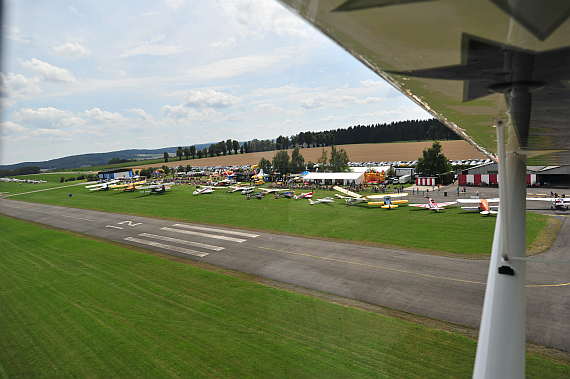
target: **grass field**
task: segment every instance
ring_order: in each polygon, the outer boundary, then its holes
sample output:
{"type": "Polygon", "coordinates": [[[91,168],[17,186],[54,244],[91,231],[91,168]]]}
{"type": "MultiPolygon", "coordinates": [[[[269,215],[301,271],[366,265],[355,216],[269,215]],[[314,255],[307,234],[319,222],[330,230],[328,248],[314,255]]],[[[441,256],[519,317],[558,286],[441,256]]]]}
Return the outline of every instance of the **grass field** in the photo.
{"type": "MultiPolygon", "coordinates": [[[[340,199],[331,205],[327,204],[309,205],[307,200],[274,199],[272,195],[260,200],[254,199],[248,200],[238,192],[229,194],[220,189],[211,194],[192,196],[193,186],[182,185],[175,187],[164,195],[151,195],[135,193],[89,191],[82,186],[18,195],[12,199],[121,213],[269,231],[305,236],[350,240],[361,243],[381,244],[430,251],[483,257],[490,254],[495,222],[495,217],[483,217],[477,213],[463,211],[458,207],[450,207],[443,212],[437,213],[406,206],[391,211],[365,206],[347,206],[340,199]]],[[[548,217],[534,213],[527,213],[527,246],[533,242],[547,223],[548,217]]],[[[0,190],[11,192],[17,184],[2,183],[0,190]]],[[[315,192],[315,198],[333,196],[333,191],[315,192]]]]}
{"type": "MultiPolygon", "coordinates": [[[[164,378],[189,377],[316,378],[348,377],[403,378],[469,378],[472,372],[476,342],[458,333],[447,332],[281,290],[160,258],[137,251],[7,218],[0,216],[0,378],[133,377],[164,378]]],[[[528,353],[526,364],[527,378],[568,378],[570,373],[569,361],[528,353]]]]}

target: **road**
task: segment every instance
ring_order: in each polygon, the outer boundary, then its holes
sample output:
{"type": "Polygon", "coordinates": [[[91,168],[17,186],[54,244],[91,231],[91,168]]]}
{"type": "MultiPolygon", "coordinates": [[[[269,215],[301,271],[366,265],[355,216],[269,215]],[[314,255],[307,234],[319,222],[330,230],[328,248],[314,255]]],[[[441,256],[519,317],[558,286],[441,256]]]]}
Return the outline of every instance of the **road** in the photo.
{"type": "MultiPolygon", "coordinates": [[[[488,268],[488,260],[469,260],[437,256],[396,249],[390,249],[225,228],[32,203],[1,199],[0,213],[68,230],[200,261],[280,281],[471,327],[479,327],[488,268]]],[[[527,262],[527,340],[570,351],[570,266],[527,262]]],[[[567,247],[570,243],[570,224],[567,217],[560,217],[564,224],[551,250],[533,257],[541,259],[569,261],[567,247]]],[[[543,208],[546,213],[550,206],[545,204],[543,208]]]]}

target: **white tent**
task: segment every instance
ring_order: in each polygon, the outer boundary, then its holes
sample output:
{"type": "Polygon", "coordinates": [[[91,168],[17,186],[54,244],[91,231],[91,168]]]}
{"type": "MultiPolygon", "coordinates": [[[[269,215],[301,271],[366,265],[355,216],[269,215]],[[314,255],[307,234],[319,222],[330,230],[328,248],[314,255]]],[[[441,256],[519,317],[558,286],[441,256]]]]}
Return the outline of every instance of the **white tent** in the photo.
{"type": "Polygon", "coordinates": [[[364,172],[332,172],[330,173],[310,173],[304,176],[303,179],[306,182],[315,182],[327,184],[339,183],[340,182],[345,185],[353,183],[360,184],[364,182],[364,172]]]}

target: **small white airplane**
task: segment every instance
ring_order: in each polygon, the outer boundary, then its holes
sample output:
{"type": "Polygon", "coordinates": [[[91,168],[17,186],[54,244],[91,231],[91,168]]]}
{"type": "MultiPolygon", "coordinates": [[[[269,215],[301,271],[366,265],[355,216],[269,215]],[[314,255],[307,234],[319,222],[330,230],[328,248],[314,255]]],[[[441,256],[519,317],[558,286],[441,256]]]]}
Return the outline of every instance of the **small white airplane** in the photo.
{"type": "Polygon", "coordinates": [[[312,198],[313,194],[312,190],[311,192],[305,193],[303,193],[299,195],[294,195],[294,199],[296,200],[301,198],[305,198],[309,199],[312,198]]]}
{"type": "Polygon", "coordinates": [[[456,204],[458,202],[451,202],[435,203],[432,198],[429,198],[428,203],[424,204],[409,204],[409,206],[423,208],[431,210],[438,212],[441,210],[445,209],[445,206],[456,204]]]}
{"type": "Polygon", "coordinates": [[[489,203],[497,203],[501,200],[498,198],[484,199],[476,198],[471,199],[457,199],[457,202],[460,203],[468,204],[468,206],[461,207],[461,209],[469,211],[479,211],[480,214],[486,215],[497,214],[498,205],[489,205],[489,203]]]}
{"type": "Polygon", "coordinates": [[[215,191],[213,187],[207,186],[205,186],[199,189],[197,187],[193,192],[194,195],[197,195],[211,193],[215,191]]]}
{"type": "Polygon", "coordinates": [[[310,205],[312,205],[320,203],[333,203],[334,201],[334,199],[330,197],[326,197],[326,198],[317,199],[313,201],[314,200],[310,199],[309,200],[310,205]]]}
{"type": "Polygon", "coordinates": [[[237,184],[239,185],[229,186],[230,190],[229,190],[225,192],[231,193],[244,190],[244,189],[250,187],[245,185],[241,185],[237,184]]]}
{"type": "Polygon", "coordinates": [[[103,186],[107,186],[112,185],[120,181],[118,180],[111,180],[113,181],[103,182],[86,186],[84,187],[87,188],[94,188],[103,186]]]}
{"type": "Polygon", "coordinates": [[[570,198],[562,197],[539,198],[528,198],[527,196],[526,200],[533,201],[547,201],[551,202],[551,208],[552,210],[557,209],[562,209],[566,208],[567,211],[569,208],[570,202],[570,198]]]}
{"type": "Polygon", "coordinates": [[[404,204],[408,202],[408,200],[397,200],[397,198],[405,197],[409,193],[401,193],[378,195],[372,195],[364,196],[357,193],[352,192],[341,187],[335,186],[334,189],[348,196],[337,196],[346,200],[347,205],[353,205],[361,203],[366,203],[369,205],[381,205],[381,208],[388,209],[397,208],[399,204],[404,204]]]}

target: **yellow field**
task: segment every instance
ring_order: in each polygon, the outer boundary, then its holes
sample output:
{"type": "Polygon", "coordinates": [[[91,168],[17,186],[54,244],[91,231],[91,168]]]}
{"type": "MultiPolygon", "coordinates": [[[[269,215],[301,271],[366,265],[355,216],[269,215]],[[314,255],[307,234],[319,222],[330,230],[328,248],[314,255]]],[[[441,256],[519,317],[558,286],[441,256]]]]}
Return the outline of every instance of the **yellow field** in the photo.
{"type": "MultiPolygon", "coordinates": [[[[371,161],[375,162],[401,160],[415,160],[422,155],[423,149],[431,146],[433,142],[412,142],[408,143],[367,144],[347,145],[338,145],[337,149],[343,148],[347,153],[350,161],[359,162],[364,162],[371,161]]],[[[170,167],[177,167],[182,164],[184,166],[189,164],[192,166],[221,166],[244,165],[252,165],[257,164],[262,157],[271,161],[277,151],[270,151],[245,154],[232,155],[185,160],[171,159],[166,165],[170,167]]],[[[464,159],[487,158],[481,153],[464,140],[457,140],[455,141],[442,141],[443,153],[449,159],[464,159]]],[[[301,149],[301,153],[305,159],[305,162],[311,162],[316,163],[322,153],[322,147],[301,149]]],[[[139,169],[149,167],[149,165],[132,166],[133,169],[139,169]]],[[[328,156],[330,159],[330,152],[331,148],[327,146],[328,156]]],[[[288,150],[290,156],[292,148],[288,150]]]]}

